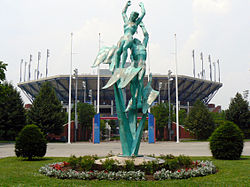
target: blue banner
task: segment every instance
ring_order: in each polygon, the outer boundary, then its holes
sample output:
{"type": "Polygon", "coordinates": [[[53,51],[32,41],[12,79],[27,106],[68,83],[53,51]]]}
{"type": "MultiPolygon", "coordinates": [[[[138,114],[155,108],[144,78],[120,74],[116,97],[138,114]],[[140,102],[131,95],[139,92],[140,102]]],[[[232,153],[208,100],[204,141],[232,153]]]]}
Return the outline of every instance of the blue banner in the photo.
{"type": "Polygon", "coordinates": [[[155,143],[155,122],[153,114],[149,113],[148,114],[148,142],[151,143],[155,143]]]}
{"type": "Polygon", "coordinates": [[[94,117],[93,132],[93,141],[94,145],[96,143],[100,143],[100,113],[96,114],[94,117]]]}

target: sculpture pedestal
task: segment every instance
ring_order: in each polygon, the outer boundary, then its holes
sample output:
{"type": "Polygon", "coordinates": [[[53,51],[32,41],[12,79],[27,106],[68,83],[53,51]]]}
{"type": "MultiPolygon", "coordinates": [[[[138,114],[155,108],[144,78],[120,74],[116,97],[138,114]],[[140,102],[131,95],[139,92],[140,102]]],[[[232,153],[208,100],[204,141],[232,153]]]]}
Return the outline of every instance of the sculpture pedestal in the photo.
{"type": "Polygon", "coordinates": [[[106,158],[96,160],[95,163],[95,164],[102,165],[102,161],[103,162],[107,159],[111,159],[116,160],[120,163],[116,165],[122,166],[126,165],[126,160],[133,160],[136,167],[137,166],[143,164],[144,162],[157,161],[158,161],[158,164],[160,164],[164,163],[164,160],[162,159],[157,159],[152,157],[148,157],[146,156],[140,155],[140,157],[136,157],[120,156],[114,156],[106,158]]]}

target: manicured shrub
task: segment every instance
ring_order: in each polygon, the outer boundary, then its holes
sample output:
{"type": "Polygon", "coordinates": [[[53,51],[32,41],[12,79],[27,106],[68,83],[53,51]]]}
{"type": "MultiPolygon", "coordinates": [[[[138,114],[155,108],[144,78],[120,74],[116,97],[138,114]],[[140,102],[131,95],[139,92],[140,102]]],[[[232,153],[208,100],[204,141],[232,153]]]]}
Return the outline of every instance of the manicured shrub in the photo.
{"type": "Polygon", "coordinates": [[[181,156],[177,157],[178,162],[180,167],[185,167],[186,168],[190,167],[190,166],[192,163],[192,161],[190,157],[189,156],[179,155],[181,156]]]}
{"type": "Polygon", "coordinates": [[[26,125],[21,131],[16,139],[15,150],[15,152],[17,157],[24,157],[30,159],[28,160],[32,160],[33,157],[42,157],[46,154],[47,144],[46,140],[40,129],[35,125],[26,125]]]}
{"type": "Polygon", "coordinates": [[[240,159],[241,154],[243,149],[243,134],[239,127],[233,123],[228,121],[226,121],[222,124],[214,131],[209,140],[210,142],[210,149],[214,158],[220,159],[233,160],[240,159]]]}
{"type": "Polygon", "coordinates": [[[75,169],[80,166],[80,157],[78,157],[78,158],[74,155],[70,157],[68,161],[68,162],[73,169],[75,169]]]}
{"type": "Polygon", "coordinates": [[[166,168],[172,171],[173,171],[179,168],[180,166],[177,158],[173,158],[175,159],[166,160],[165,163],[164,162],[166,168]]]}
{"type": "Polygon", "coordinates": [[[125,164],[124,167],[125,171],[134,171],[135,169],[135,165],[134,160],[125,160],[125,164]]]}
{"type": "Polygon", "coordinates": [[[118,169],[118,167],[119,161],[111,158],[112,159],[107,158],[109,159],[105,159],[104,161],[101,161],[103,169],[107,171],[117,171],[118,169]]]}
{"type": "Polygon", "coordinates": [[[147,161],[149,162],[144,161],[140,166],[139,164],[139,168],[142,172],[143,171],[147,174],[152,174],[156,171],[160,169],[160,166],[158,160],[153,160],[151,161],[147,161]]]}
{"type": "Polygon", "coordinates": [[[87,156],[83,156],[80,163],[80,167],[85,171],[90,171],[95,163],[95,158],[91,157],[93,156],[85,155],[87,156]]]}

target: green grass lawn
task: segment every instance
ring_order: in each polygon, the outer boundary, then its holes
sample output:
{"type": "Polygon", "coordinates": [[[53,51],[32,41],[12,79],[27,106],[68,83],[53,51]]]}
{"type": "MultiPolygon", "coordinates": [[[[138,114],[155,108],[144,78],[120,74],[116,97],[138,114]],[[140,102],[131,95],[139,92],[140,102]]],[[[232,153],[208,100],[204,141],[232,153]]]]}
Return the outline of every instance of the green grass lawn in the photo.
{"type": "Polygon", "coordinates": [[[60,179],[50,178],[38,173],[39,168],[47,163],[51,163],[61,161],[67,161],[68,158],[45,158],[44,160],[36,161],[24,161],[21,159],[15,157],[11,157],[0,159],[0,186],[67,186],[128,186],[126,187],[135,186],[250,186],[250,156],[245,156],[240,160],[229,161],[227,160],[216,160],[209,157],[190,157],[194,160],[212,160],[217,167],[219,171],[215,174],[203,177],[198,177],[186,179],[178,180],[152,181],[126,181],[122,180],[118,181],[100,181],[94,180],[90,181],[78,180],[64,180],[60,179]]]}

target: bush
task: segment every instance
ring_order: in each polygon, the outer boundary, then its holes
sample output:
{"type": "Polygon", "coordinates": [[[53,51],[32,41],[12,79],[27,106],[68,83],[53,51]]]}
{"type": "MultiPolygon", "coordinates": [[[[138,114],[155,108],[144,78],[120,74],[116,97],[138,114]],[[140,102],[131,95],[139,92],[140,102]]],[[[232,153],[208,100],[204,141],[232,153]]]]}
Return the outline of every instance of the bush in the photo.
{"type": "Polygon", "coordinates": [[[166,160],[164,164],[166,169],[168,169],[172,171],[173,171],[177,170],[180,166],[178,160],[178,158],[173,158],[175,159],[166,160]]]}
{"type": "Polygon", "coordinates": [[[80,163],[80,167],[85,171],[87,171],[91,170],[95,162],[95,158],[94,158],[91,156],[85,155],[87,156],[83,156],[80,163]]]}
{"type": "Polygon", "coordinates": [[[68,161],[68,162],[73,169],[75,169],[80,166],[80,157],[78,158],[74,155],[70,157],[68,161]]]}
{"type": "Polygon", "coordinates": [[[26,157],[30,160],[32,160],[33,157],[42,157],[46,154],[47,144],[46,140],[40,129],[35,125],[26,125],[21,131],[16,139],[15,150],[16,156],[19,157],[26,157]]]}
{"type": "Polygon", "coordinates": [[[118,169],[118,167],[119,161],[111,158],[112,159],[107,158],[109,159],[105,159],[105,161],[101,161],[103,169],[107,171],[117,171],[118,169]]]}
{"type": "Polygon", "coordinates": [[[139,166],[140,170],[144,171],[146,174],[152,174],[156,171],[160,169],[160,166],[158,160],[154,160],[150,161],[147,162],[145,161],[140,165],[139,166]]]}
{"type": "Polygon", "coordinates": [[[135,169],[135,165],[134,160],[125,160],[125,164],[124,167],[125,171],[134,171],[135,169]]]}
{"type": "Polygon", "coordinates": [[[241,155],[243,148],[243,134],[239,127],[233,123],[228,121],[226,121],[222,124],[214,131],[209,140],[210,142],[210,149],[214,158],[220,159],[233,160],[239,159],[241,155]]]}
{"type": "Polygon", "coordinates": [[[181,156],[177,157],[178,162],[180,166],[181,167],[185,167],[186,168],[190,167],[190,166],[192,163],[192,161],[190,157],[189,156],[179,155],[181,156]]]}

